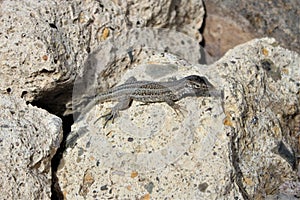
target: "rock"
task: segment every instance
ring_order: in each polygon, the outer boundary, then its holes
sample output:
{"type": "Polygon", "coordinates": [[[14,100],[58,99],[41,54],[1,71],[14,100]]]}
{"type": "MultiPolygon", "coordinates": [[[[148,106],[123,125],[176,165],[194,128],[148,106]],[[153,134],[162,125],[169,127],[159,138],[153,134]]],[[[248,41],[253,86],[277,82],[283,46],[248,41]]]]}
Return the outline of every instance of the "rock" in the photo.
{"type": "MultiPolygon", "coordinates": [[[[211,67],[211,73],[215,73],[219,70],[218,76],[223,79],[224,91],[224,107],[226,116],[225,121],[228,126],[227,134],[231,135],[231,155],[230,159],[236,175],[235,182],[240,189],[244,199],[256,199],[265,198],[271,195],[280,193],[279,187],[287,180],[293,181],[297,181],[296,162],[296,157],[295,152],[299,152],[299,134],[298,125],[294,125],[293,121],[297,120],[299,113],[299,104],[300,72],[299,67],[300,59],[297,53],[281,48],[274,39],[265,38],[263,39],[256,39],[235,48],[227,52],[224,57],[211,67]]],[[[300,189],[296,187],[295,192],[300,189]]]]}
{"type": "Polygon", "coordinates": [[[195,0],[187,1],[183,1],[155,0],[145,1],[131,0],[129,1],[119,1],[118,4],[125,12],[127,15],[129,24],[134,27],[148,27],[165,28],[179,30],[184,33],[200,41],[203,39],[198,30],[201,26],[203,21],[204,13],[204,9],[202,1],[195,0]]]}
{"type": "MultiPolygon", "coordinates": [[[[4,121],[3,129],[15,132],[15,137],[21,137],[24,142],[20,153],[15,155],[24,158],[13,161],[14,157],[9,158],[5,154],[1,163],[11,162],[10,166],[17,166],[18,162],[24,163],[18,172],[8,173],[9,179],[6,183],[3,176],[3,185],[10,191],[17,191],[10,194],[3,192],[3,198],[18,198],[22,192],[22,198],[35,199],[50,198],[51,171],[50,161],[60,143],[61,123],[58,118],[48,118],[46,114],[30,105],[26,106],[21,99],[45,109],[60,116],[65,112],[66,105],[72,98],[72,90],[76,75],[84,74],[83,65],[92,52],[96,52],[99,48],[108,49],[110,44],[109,40],[113,40],[122,33],[131,34],[133,29],[144,28],[149,25],[154,26],[155,30],[152,34],[157,35],[158,33],[169,34],[164,28],[181,29],[186,34],[200,41],[202,37],[198,31],[201,25],[204,13],[202,1],[180,2],[173,4],[173,1],[146,1],[137,3],[133,2],[97,1],[59,1],[53,0],[45,2],[25,2],[1,0],[0,63],[1,68],[0,79],[0,90],[1,94],[9,95],[9,100],[13,107],[13,102],[21,102],[19,106],[12,112],[17,113],[24,113],[23,108],[29,111],[25,119],[30,119],[31,127],[28,122],[15,122],[15,126],[11,128],[8,121],[4,121]],[[41,134],[33,136],[40,137],[47,135],[47,139],[29,140],[31,132],[36,134],[34,127],[38,128],[41,134]],[[19,131],[24,131],[29,130],[27,137],[18,135],[19,131]],[[39,127],[49,121],[49,130],[45,127],[39,127]],[[55,145],[50,142],[54,140],[54,134],[57,138],[55,145]],[[29,110],[37,110],[43,113],[42,115],[29,110]],[[18,128],[23,124],[29,127],[18,128]],[[26,149],[26,144],[30,149],[26,149]],[[45,145],[41,146],[39,142],[45,145]],[[21,190],[18,184],[22,186],[21,190]]],[[[126,57],[130,54],[130,41],[122,40],[123,44],[128,47],[121,56],[126,57]]],[[[14,142],[15,138],[8,139],[2,140],[9,144],[14,142]]],[[[173,47],[182,47],[176,43],[183,43],[178,39],[173,47]]],[[[163,37],[169,37],[174,41],[177,40],[171,34],[163,37]]],[[[122,64],[119,69],[126,69],[128,65],[122,64]]],[[[53,183],[54,190],[58,190],[57,184],[53,183]]],[[[189,48],[187,42],[184,48],[189,48]]],[[[5,110],[4,116],[9,115],[5,110]]],[[[193,49],[197,49],[196,44],[193,49]]]]}
{"type": "MultiPolygon", "coordinates": [[[[62,113],[64,109],[66,101],[71,98],[71,92],[76,73],[82,65],[89,52],[99,45],[109,34],[107,31],[109,27],[118,30],[105,16],[120,20],[121,14],[117,14],[120,8],[112,3],[108,3],[104,6],[95,1],[90,1],[84,2],[80,1],[64,2],[52,0],[47,2],[33,2],[5,1],[1,2],[2,13],[1,17],[2,25],[2,34],[0,34],[0,42],[4,48],[1,48],[1,56],[0,56],[2,71],[1,79],[6,81],[0,82],[0,88],[4,90],[10,89],[13,94],[23,98],[30,102],[35,101],[55,113],[62,113]],[[12,74],[15,78],[11,79],[12,74]]],[[[119,23],[119,28],[124,28],[124,23],[119,23]]]]}
{"type": "Polygon", "coordinates": [[[197,31],[201,25],[204,13],[202,2],[193,1],[188,4],[183,2],[174,5],[171,0],[153,1],[146,1],[135,4],[131,1],[125,1],[119,5],[113,1],[63,1],[65,2],[53,0],[45,2],[37,2],[1,1],[1,14],[0,51],[1,77],[0,90],[10,90],[15,95],[57,114],[64,113],[65,105],[72,97],[72,88],[76,75],[82,73],[81,68],[90,52],[94,52],[104,41],[132,28],[141,28],[150,24],[154,27],[181,29],[186,33],[201,40],[201,36],[197,31]],[[135,23],[134,19],[138,19],[141,24],[135,23]],[[147,14],[142,17],[140,11],[147,14]]]}
{"type": "Polygon", "coordinates": [[[270,1],[258,2],[254,0],[241,1],[221,0],[210,0],[208,1],[204,1],[206,12],[205,27],[203,27],[203,35],[205,43],[205,48],[213,59],[211,60],[217,60],[229,50],[237,45],[250,40],[250,38],[273,37],[284,47],[297,52],[300,53],[299,42],[299,10],[300,4],[298,0],[280,1],[270,1]]]}
{"type": "Polygon", "coordinates": [[[24,101],[12,95],[6,95],[0,94],[0,148],[1,152],[0,165],[1,176],[0,180],[1,190],[0,199],[50,199],[51,193],[52,176],[51,171],[51,160],[59,147],[62,139],[62,123],[61,119],[53,115],[42,109],[37,108],[30,105],[26,105],[24,101]]]}
{"type": "MultiPolygon", "coordinates": [[[[114,124],[110,123],[103,129],[103,119],[97,120],[101,115],[106,114],[115,103],[109,102],[102,105],[97,105],[86,115],[72,125],[72,136],[78,137],[64,155],[57,174],[62,192],[67,199],[100,198],[141,198],[148,195],[152,198],[175,197],[181,199],[191,199],[197,197],[217,198],[219,194],[227,193],[225,187],[214,188],[214,181],[226,186],[231,185],[231,177],[230,167],[228,146],[226,142],[218,143],[225,140],[229,143],[229,137],[220,133],[224,126],[222,121],[224,117],[220,98],[195,98],[191,97],[178,102],[187,111],[178,116],[169,106],[164,103],[151,104],[146,106],[140,106],[139,102],[134,102],[130,108],[121,113],[121,117],[115,119],[114,124]],[[204,192],[198,188],[204,181],[209,185],[204,192]]],[[[205,66],[194,66],[186,65],[172,55],[164,54],[153,55],[149,53],[147,59],[141,60],[138,66],[124,72],[120,82],[125,82],[129,77],[134,76],[139,80],[148,80],[165,81],[171,78],[178,78],[193,74],[200,74],[209,77],[213,83],[218,82],[209,74],[205,73],[205,66]]]]}
{"type": "MultiPolygon", "coordinates": [[[[76,113],[85,102],[82,102],[88,97],[93,96],[106,89],[111,87],[119,82],[121,77],[128,69],[133,68],[148,59],[151,54],[156,54],[170,52],[192,63],[198,64],[201,59],[200,48],[197,41],[179,32],[171,30],[151,28],[133,28],[132,30],[126,31],[112,39],[106,39],[108,40],[94,52],[90,54],[85,63],[82,70],[84,73],[75,80],[72,97],[72,101],[68,105],[64,115],[69,114],[76,113]],[[128,46],[128,41],[130,41],[130,46],[128,46]],[[185,50],[189,48],[189,52],[185,50]]],[[[159,66],[153,65],[148,72],[151,79],[160,77],[172,70],[177,70],[176,62],[175,64],[171,64],[166,67],[155,70],[159,66]]]]}
{"type": "MultiPolygon", "coordinates": [[[[228,20],[222,16],[212,16],[213,24],[224,23],[224,27],[214,26],[210,30],[215,41],[223,37],[226,42],[208,49],[209,53],[216,53],[220,56],[227,52],[223,58],[211,65],[198,65],[201,61],[198,43],[202,38],[198,31],[201,26],[204,9],[201,1],[124,1],[72,1],[22,2],[1,0],[0,63],[1,69],[0,78],[1,132],[0,142],[3,154],[0,169],[3,173],[1,184],[5,190],[1,194],[3,199],[25,198],[30,199],[47,199],[51,196],[50,184],[53,179],[52,192],[57,192],[52,198],[63,196],[69,199],[121,198],[158,199],[162,198],[201,199],[247,199],[299,197],[299,132],[300,128],[299,99],[299,54],[280,47],[272,38],[257,39],[236,47],[228,52],[228,48],[253,37],[253,31],[262,34],[269,33],[296,51],[298,42],[295,32],[297,28],[297,3],[278,3],[279,7],[272,3],[241,4],[238,8],[242,14],[232,15],[240,21],[228,20]],[[192,74],[199,74],[207,77],[220,92],[219,96],[199,98],[189,97],[177,102],[187,110],[178,116],[165,102],[141,106],[137,101],[104,129],[101,115],[106,114],[115,103],[109,102],[94,106],[86,115],[80,115],[80,110],[85,104],[89,95],[93,95],[124,82],[134,75],[139,80],[150,80],[163,81],[186,76],[192,74]],[[74,138],[63,156],[58,171],[51,174],[50,162],[61,142],[62,132],[61,120],[47,112],[27,104],[31,102],[56,114],[74,114],[75,121],[69,138],[74,138]],[[269,4],[274,5],[271,10],[263,11],[269,4]],[[288,15],[280,15],[282,6],[288,15]],[[233,31],[237,31],[240,35],[234,37],[233,31]],[[238,25],[245,22],[247,28],[238,25]],[[226,34],[220,30],[230,30],[226,34]],[[244,6],[252,8],[246,11],[244,6]],[[178,29],[184,33],[178,34],[178,29]]],[[[224,7],[232,12],[233,2],[226,2],[224,7]]]]}
{"type": "Polygon", "coordinates": [[[223,2],[206,1],[205,4],[206,12],[206,16],[203,29],[203,33],[204,47],[207,53],[206,58],[207,63],[210,64],[216,61],[222,57],[228,50],[238,45],[246,42],[250,40],[255,38],[254,30],[253,32],[250,24],[245,18],[241,17],[230,8],[224,8],[224,6],[220,6],[223,2]]]}
{"type": "Polygon", "coordinates": [[[209,66],[184,64],[168,54],[150,55],[135,68],[123,71],[120,83],[124,82],[133,75],[139,80],[166,80],[173,77],[181,77],[191,74],[205,75],[220,91],[224,91],[224,97],[186,98],[178,102],[188,111],[184,116],[176,116],[166,104],[160,103],[141,106],[135,101],[130,108],[122,112],[116,120],[103,129],[104,120],[99,117],[107,113],[115,103],[109,102],[96,106],[72,126],[72,134],[76,139],[64,154],[63,159],[57,174],[62,191],[66,199],[101,198],[163,198],[175,198],[184,199],[203,198],[207,199],[266,198],[276,194],[284,196],[279,187],[285,184],[285,180],[297,181],[297,174],[295,170],[295,151],[297,153],[299,132],[297,123],[288,123],[298,119],[299,111],[299,90],[300,84],[299,55],[294,52],[281,48],[273,38],[256,39],[232,49],[219,61],[209,66]]]}

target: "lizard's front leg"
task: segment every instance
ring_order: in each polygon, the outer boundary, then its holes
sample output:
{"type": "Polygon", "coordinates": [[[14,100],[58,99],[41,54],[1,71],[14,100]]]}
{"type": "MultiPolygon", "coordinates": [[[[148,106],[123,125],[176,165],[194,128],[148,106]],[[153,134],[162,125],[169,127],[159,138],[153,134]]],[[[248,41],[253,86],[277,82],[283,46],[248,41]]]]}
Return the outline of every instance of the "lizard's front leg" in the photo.
{"type": "Polygon", "coordinates": [[[124,98],[120,98],[119,102],[112,108],[111,107],[111,112],[98,118],[94,123],[95,123],[101,118],[105,118],[105,122],[103,126],[104,129],[105,127],[108,122],[108,121],[112,120],[112,124],[113,123],[115,118],[119,116],[119,111],[122,110],[128,109],[131,106],[132,100],[130,97],[122,97],[124,98]]]}
{"type": "Polygon", "coordinates": [[[174,103],[176,102],[170,99],[165,99],[165,102],[170,106],[171,106],[178,116],[178,112],[184,116],[182,111],[188,112],[187,111],[187,110],[183,108],[178,104],[174,103]]]}

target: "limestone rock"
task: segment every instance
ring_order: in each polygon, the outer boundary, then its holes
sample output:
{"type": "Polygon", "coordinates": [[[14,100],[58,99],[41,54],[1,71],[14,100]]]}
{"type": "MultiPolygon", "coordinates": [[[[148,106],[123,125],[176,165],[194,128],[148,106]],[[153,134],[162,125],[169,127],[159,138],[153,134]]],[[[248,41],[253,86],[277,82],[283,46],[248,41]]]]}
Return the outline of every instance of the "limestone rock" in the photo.
{"type": "Polygon", "coordinates": [[[184,33],[200,41],[203,39],[198,30],[201,26],[203,21],[204,13],[204,9],[202,1],[195,0],[187,1],[153,0],[147,1],[131,0],[129,1],[119,1],[119,6],[124,9],[128,16],[129,23],[135,27],[147,27],[166,28],[179,30],[184,33]]]}
{"type": "MultiPolygon", "coordinates": [[[[106,127],[102,129],[104,121],[98,117],[107,113],[114,103],[110,102],[101,105],[97,105],[87,114],[78,118],[72,127],[71,139],[74,135],[78,139],[72,143],[65,153],[57,174],[62,192],[67,199],[102,198],[116,198],[120,199],[145,198],[150,197],[156,199],[167,198],[190,199],[198,198],[215,199],[228,192],[228,196],[234,194],[226,189],[231,185],[231,176],[228,145],[230,137],[221,134],[224,127],[222,119],[226,117],[222,110],[220,97],[206,97],[202,98],[190,97],[177,102],[184,108],[183,115],[177,115],[166,103],[159,103],[142,106],[138,102],[134,102],[130,108],[120,113],[120,117],[115,119],[114,124],[109,123],[106,127]],[[226,187],[215,187],[215,181],[226,187]]],[[[205,72],[205,66],[192,66],[177,59],[173,55],[165,54],[155,54],[149,53],[147,59],[142,60],[135,68],[125,71],[120,83],[124,82],[130,77],[134,76],[139,80],[167,81],[168,79],[179,78],[193,74],[207,76],[214,85],[219,81],[205,72]]]]}
{"type": "Polygon", "coordinates": [[[60,145],[62,138],[62,123],[61,119],[51,114],[44,110],[34,107],[30,105],[26,105],[24,101],[11,95],[4,95],[0,94],[0,148],[1,152],[0,165],[1,176],[0,180],[1,190],[0,199],[50,199],[51,193],[51,182],[52,178],[51,169],[51,159],[60,145]]]}
{"type": "MultiPolygon", "coordinates": [[[[299,137],[300,132],[299,95],[299,54],[282,48],[274,39],[268,38],[252,40],[229,51],[222,59],[211,65],[198,65],[200,51],[192,44],[202,38],[198,31],[201,26],[204,9],[201,1],[104,1],[6,1],[1,1],[0,62],[1,69],[0,78],[1,133],[0,145],[3,155],[0,160],[2,176],[2,199],[45,199],[50,198],[51,171],[50,161],[61,141],[61,120],[45,111],[26,104],[20,97],[61,114],[73,96],[73,104],[87,95],[94,95],[117,84],[123,83],[133,75],[139,80],[163,81],[195,74],[206,76],[220,92],[219,96],[199,98],[189,97],[177,102],[187,111],[178,116],[164,102],[142,106],[137,101],[104,129],[102,115],[107,113],[115,102],[109,102],[93,106],[92,110],[79,118],[74,114],[75,121],[70,136],[76,138],[64,154],[57,173],[57,187],[67,199],[123,198],[146,199],[176,198],[185,199],[250,199],[295,198],[299,197],[299,137]],[[184,31],[182,35],[176,34],[178,30],[184,31]],[[189,35],[191,40],[183,37],[189,35]]],[[[275,36],[286,38],[285,43],[297,50],[297,38],[292,34],[297,28],[295,21],[283,22],[277,14],[275,26],[268,29],[263,24],[273,24],[271,16],[280,11],[276,6],[264,18],[260,14],[262,9],[243,14],[261,33],[271,33],[275,36]]],[[[298,7],[293,4],[283,4],[286,11],[292,11],[298,7]]],[[[227,21],[227,25],[243,33],[248,32],[227,21]]],[[[65,115],[77,111],[72,103],[65,115]]],[[[251,33],[240,38],[244,41],[252,37],[251,33]]],[[[297,13],[293,11],[290,16],[294,19],[297,13]]],[[[220,55],[227,51],[222,46],[220,55]]]]}
{"type": "Polygon", "coordinates": [[[118,5],[118,3],[113,1],[62,1],[53,0],[49,1],[28,1],[24,2],[16,1],[1,1],[1,13],[0,52],[1,78],[0,89],[3,91],[9,90],[15,95],[21,97],[30,102],[35,101],[55,113],[63,113],[66,103],[71,97],[71,93],[74,80],[77,74],[83,73],[81,70],[85,60],[90,52],[94,52],[104,41],[132,28],[143,27],[150,25],[156,27],[171,28],[175,29],[180,28],[186,33],[201,40],[201,35],[196,34],[201,25],[204,13],[203,5],[201,1],[192,1],[192,4],[181,3],[177,5],[173,4],[171,0],[158,1],[130,2],[118,5]],[[133,24],[132,19],[137,19],[141,18],[141,14],[136,10],[142,10],[149,15],[144,15],[146,24],[133,24]],[[151,12],[155,12],[155,16],[150,16],[151,12]]]}
{"type": "MultiPolygon", "coordinates": [[[[211,73],[216,73],[222,80],[224,87],[224,108],[226,117],[224,122],[228,125],[227,134],[231,135],[231,149],[230,158],[236,175],[235,184],[239,187],[244,199],[256,199],[265,198],[277,194],[282,196],[284,192],[281,188],[288,181],[297,181],[297,163],[296,154],[299,154],[299,114],[300,66],[300,58],[297,53],[281,48],[274,39],[265,38],[263,39],[256,39],[242,45],[236,47],[226,53],[226,55],[211,67],[211,73]]],[[[300,190],[298,182],[292,190],[296,193],[299,198],[300,190]]]]}
{"type": "Polygon", "coordinates": [[[66,199],[101,198],[162,198],[199,199],[268,198],[275,195],[280,197],[288,195],[288,181],[297,187],[292,189],[296,194],[298,189],[295,152],[299,152],[299,97],[300,78],[299,65],[299,55],[294,52],[281,48],[273,38],[256,39],[232,49],[219,61],[209,66],[184,64],[168,54],[150,55],[137,66],[124,72],[119,84],[124,82],[133,75],[139,80],[162,80],[194,74],[205,75],[225,95],[217,97],[185,98],[178,102],[188,111],[185,116],[176,116],[168,106],[162,103],[141,106],[135,101],[129,109],[123,111],[114,123],[102,129],[104,121],[99,117],[107,113],[114,103],[109,102],[98,105],[73,125],[72,130],[77,139],[65,153],[58,174],[59,184],[66,199]]]}

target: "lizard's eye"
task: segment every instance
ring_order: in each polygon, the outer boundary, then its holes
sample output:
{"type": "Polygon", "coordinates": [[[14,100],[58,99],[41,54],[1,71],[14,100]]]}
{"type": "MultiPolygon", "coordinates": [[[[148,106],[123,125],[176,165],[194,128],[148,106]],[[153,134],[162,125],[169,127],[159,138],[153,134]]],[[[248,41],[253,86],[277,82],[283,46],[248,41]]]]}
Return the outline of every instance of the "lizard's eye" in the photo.
{"type": "Polygon", "coordinates": [[[189,87],[196,89],[199,89],[200,87],[200,85],[196,83],[189,83],[189,87]]]}
{"type": "Polygon", "coordinates": [[[197,89],[199,89],[201,86],[198,84],[193,84],[193,87],[197,89]]]}
{"type": "Polygon", "coordinates": [[[203,84],[196,82],[194,82],[190,81],[186,83],[186,86],[192,89],[201,89],[203,86],[203,84]]]}

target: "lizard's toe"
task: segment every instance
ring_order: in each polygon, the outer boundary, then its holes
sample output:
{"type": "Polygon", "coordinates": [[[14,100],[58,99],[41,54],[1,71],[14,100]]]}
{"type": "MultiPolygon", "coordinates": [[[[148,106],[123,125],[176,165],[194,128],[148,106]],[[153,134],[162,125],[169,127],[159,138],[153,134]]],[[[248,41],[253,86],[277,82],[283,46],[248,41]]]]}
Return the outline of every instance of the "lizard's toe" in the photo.
{"type": "Polygon", "coordinates": [[[181,106],[177,104],[173,105],[172,107],[177,115],[182,114],[180,115],[184,116],[184,113],[183,112],[187,113],[188,111],[184,108],[181,106]]]}
{"type": "Polygon", "coordinates": [[[104,118],[105,120],[103,127],[104,129],[105,127],[109,121],[113,121],[111,122],[114,123],[114,119],[119,116],[119,113],[114,111],[113,111],[111,112],[110,112],[107,114],[101,116],[93,123],[95,124],[99,119],[104,118]]]}

